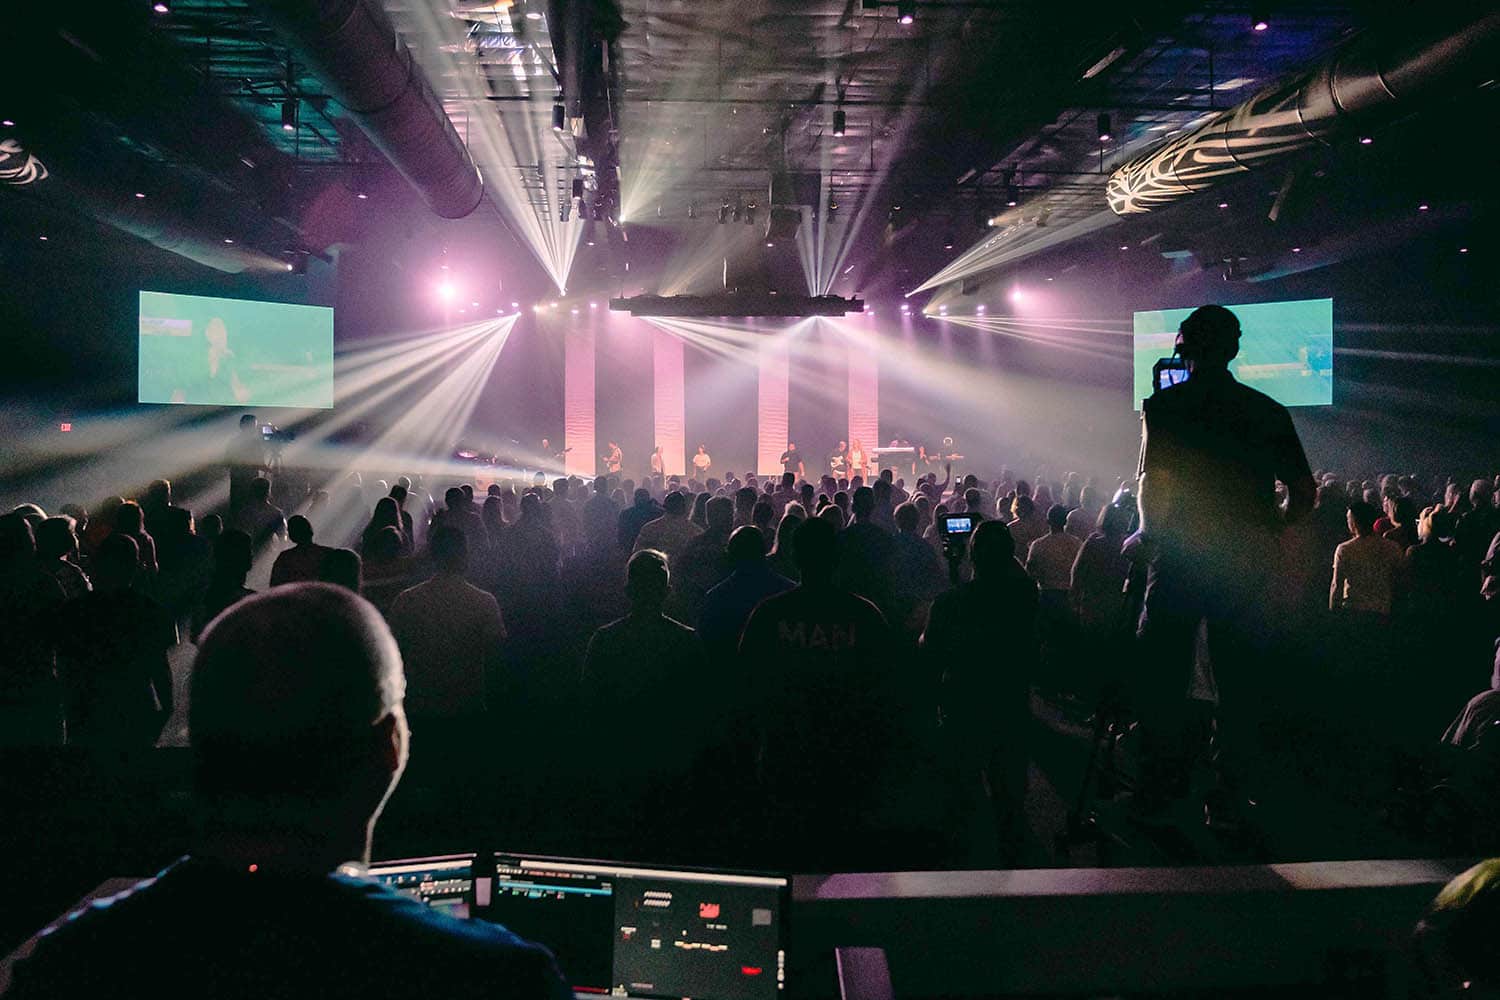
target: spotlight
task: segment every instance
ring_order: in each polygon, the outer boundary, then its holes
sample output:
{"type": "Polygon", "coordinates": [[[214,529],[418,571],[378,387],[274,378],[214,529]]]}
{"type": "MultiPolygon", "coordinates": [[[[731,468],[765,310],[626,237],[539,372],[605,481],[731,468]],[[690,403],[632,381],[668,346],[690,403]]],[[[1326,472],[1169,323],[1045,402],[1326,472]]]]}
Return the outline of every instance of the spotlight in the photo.
{"type": "Polygon", "coordinates": [[[915,0],[899,0],[896,5],[897,9],[897,20],[900,25],[909,25],[914,22],[915,12],[915,0]]]}
{"type": "Polygon", "coordinates": [[[439,298],[446,302],[451,302],[455,297],[457,293],[456,286],[450,281],[444,280],[438,285],[437,290],[439,298]]]}
{"type": "Polygon", "coordinates": [[[480,304],[478,301],[473,301],[472,303],[471,301],[471,306],[475,308],[478,308],[480,304]]]}
{"type": "Polygon", "coordinates": [[[899,305],[900,312],[904,314],[909,313],[910,309],[909,303],[904,302],[899,305]]]}
{"type": "Polygon", "coordinates": [[[1430,209],[1430,205],[1425,202],[1418,204],[1418,211],[1427,211],[1430,209]]]}
{"type": "Polygon", "coordinates": [[[946,250],[950,250],[954,249],[955,243],[954,237],[951,235],[946,236],[942,247],[946,250]]]}
{"type": "Polygon", "coordinates": [[[836,108],[833,115],[832,134],[836,137],[844,137],[846,130],[846,115],[842,108],[836,108]]]}
{"type": "Polygon", "coordinates": [[[1010,296],[1011,302],[1019,304],[1024,300],[1025,296],[1024,292],[1020,288],[1016,288],[1011,291],[1010,296]]]}
{"type": "Polygon", "coordinates": [[[598,305],[597,301],[589,301],[589,308],[592,310],[597,309],[598,305]]]}
{"type": "Polygon", "coordinates": [[[1372,136],[1366,135],[1362,135],[1358,140],[1361,145],[1371,145],[1374,141],[1372,136]]]}
{"type": "Polygon", "coordinates": [[[1008,184],[1006,191],[1006,205],[1009,207],[1016,207],[1019,203],[1019,190],[1015,184],[1008,184]]]}
{"type": "Polygon", "coordinates": [[[146,196],[144,192],[135,192],[133,196],[137,199],[144,199],[146,196]]]}
{"type": "Polygon", "coordinates": [[[1229,203],[1226,201],[1220,201],[1217,207],[1222,210],[1229,208],[1229,203]]]}
{"type": "Polygon", "coordinates": [[[1119,250],[1124,251],[1128,251],[1130,245],[1126,244],[1119,245],[1119,250]]]}
{"type": "Polygon", "coordinates": [[[1295,254],[1301,253],[1303,249],[1299,246],[1291,247],[1291,252],[1295,254]]]}
{"type": "Polygon", "coordinates": [[[7,128],[11,128],[15,126],[15,121],[7,118],[8,119],[0,120],[0,125],[7,128]]]}
{"type": "Polygon", "coordinates": [[[369,196],[367,192],[361,191],[356,194],[356,198],[360,200],[367,200],[369,196]]]}
{"type": "Polygon", "coordinates": [[[1106,143],[1112,140],[1111,117],[1109,113],[1102,112],[1097,115],[1096,124],[1097,122],[1098,140],[1102,143],[1106,143]]]}
{"type": "Polygon", "coordinates": [[[231,245],[235,243],[234,239],[230,238],[224,238],[223,243],[227,245],[231,245]]]}
{"type": "Polygon", "coordinates": [[[1268,19],[1267,12],[1258,7],[1252,10],[1252,29],[1256,32],[1264,32],[1270,27],[1270,23],[1268,19]]]}
{"type": "Polygon", "coordinates": [[[512,310],[518,310],[520,307],[518,302],[513,301],[510,304],[512,310]]]}
{"type": "Polygon", "coordinates": [[[945,305],[939,307],[939,315],[947,315],[948,307],[945,305]]]}
{"type": "Polygon", "coordinates": [[[976,314],[982,315],[986,313],[987,309],[986,305],[982,304],[978,304],[975,309],[976,314]]]}
{"type": "Polygon", "coordinates": [[[764,245],[768,248],[774,248],[775,244],[773,241],[769,241],[764,245]]]}
{"type": "Polygon", "coordinates": [[[46,235],[39,235],[38,240],[45,242],[49,240],[49,237],[46,235]]]}
{"type": "Polygon", "coordinates": [[[298,101],[294,98],[286,98],[281,104],[281,128],[285,131],[292,132],[296,131],[298,122],[298,101]]]}
{"type": "Polygon", "coordinates": [[[152,9],[155,13],[163,15],[170,13],[170,7],[166,0],[157,0],[152,4],[152,9]]]}
{"type": "Polygon", "coordinates": [[[552,129],[556,132],[562,132],[566,126],[566,110],[563,103],[559,102],[553,104],[552,113],[552,129]]]}
{"type": "Polygon", "coordinates": [[[570,314],[575,316],[579,314],[580,310],[575,307],[570,310],[570,314]]]}
{"type": "MultiPolygon", "coordinates": [[[[1466,246],[1464,246],[1459,248],[1458,252],[1461,254],[1465,254],[1469,253],[1469,248],[1466,246]]],[[[41,238],[46,239],[46,236],[41,238]]]]}
{"type": "Polygon", "coordinates": [[[525,15],[526,19],[534,21],[541,19],[543,15],[538,11],[532,10],[528,10],[525,15]]]}

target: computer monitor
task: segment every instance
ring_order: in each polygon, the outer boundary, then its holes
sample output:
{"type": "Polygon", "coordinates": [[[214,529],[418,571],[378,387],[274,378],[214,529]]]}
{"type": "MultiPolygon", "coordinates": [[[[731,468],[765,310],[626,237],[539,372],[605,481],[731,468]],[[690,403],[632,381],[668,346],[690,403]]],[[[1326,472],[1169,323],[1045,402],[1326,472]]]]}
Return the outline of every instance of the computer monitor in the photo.
{"type": "MultiPolygon", "coordinates": [[[[368,876],[395,890],[458,918],[473,916],[480,903],[480,887],[474,874],[475,854],[464,854],[425,858],[408,859],[372,864],[367,871],[368,876]]],[[[484,903],[488,902],[488,883],[483,886],[484,903]]]]}
{"type": "Polygon", "coordinates": [[[382,862],[369,866],[369,876],[451,914],[490,921],[550,948],[578,998],[608,996],[679,1000],[774,1000],[785,990],[785,936],[790,884],[786,877],[685,869],[652,868],[605,862],[501,853],[477,859],[474,854],[382,862]]]}

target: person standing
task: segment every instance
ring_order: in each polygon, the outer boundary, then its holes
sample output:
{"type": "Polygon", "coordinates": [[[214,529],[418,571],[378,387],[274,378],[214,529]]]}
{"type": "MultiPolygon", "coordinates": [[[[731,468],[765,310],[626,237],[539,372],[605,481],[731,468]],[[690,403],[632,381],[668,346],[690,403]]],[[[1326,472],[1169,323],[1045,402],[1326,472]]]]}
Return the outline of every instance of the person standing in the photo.
{"type": "Polygon", "coordinates": [[[614,440],[607,442],[608,451],[602,457],[607,475],[618,475],[622,472],[623,458],[623,452],[619,445],[614,440]]]}
{"type": "Polygon", "coordinates": [[[779,462],[783,465],[784,473],[791,473],[799,480],[804,478],[805,471],[802,459],[795,442],[789,442],[787,448],[780,457],[779,462]]]}
{"type": "Polygon", "coordinates": [[[655,478],[659,478],[663,476],[664,472],[664,458],[662,446],[657,445],[650,456],[650,474],[655,478]]]}
{"type": "Polygon", "coordinates": [[[1154,794],[1168,800],[1185,792],[1191,756],[1182,752],[1189,730],[1189,689],[1200,627],[1204,627],[1219,693],[1220,760],[1227,779],[1241,783],[1234,796],[1243,804],[1257,768],[1266,760],[1260,734],[1279,681],[1264,653],[1271,630],[1266,599],[1283,529],[1312,511],[1316,485],[1288,410],[1269,397],[1238,382],[1228,368],[1239,351],[1241,332],[1237,316],[1220,305],[1207,305],[1193,311],[1180,325],[1176,349],[1189,368],[1188,380],[1162,389],[1144,401],[1139,496],[1141,527],[1125,547],[1150,559],[1138,633],[1152,671],[1141,701],[1144,753],[1166,767],[1147,776],[1154,794]],[[1288,499],[1284,512],[1277,502],[1277,482],[1285,485],[1288,499]]]}
{"type": "Polygon", "coordinates": [[[710,455],[706,449],[706,445],[700,443],[694,456],[692,462],[698,476],[705,476],[712,466],[712,460],[710,455]]]}

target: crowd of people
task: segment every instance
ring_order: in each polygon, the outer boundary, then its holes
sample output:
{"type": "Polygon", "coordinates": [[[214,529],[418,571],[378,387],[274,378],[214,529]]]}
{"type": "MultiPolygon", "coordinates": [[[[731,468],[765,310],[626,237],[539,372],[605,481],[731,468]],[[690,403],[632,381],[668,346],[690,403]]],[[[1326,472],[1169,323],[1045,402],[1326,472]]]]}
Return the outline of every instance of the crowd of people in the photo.
{"type": "MultiPolygon", "coordinates": [[[[1007,857],[1023,837],[1028,722],[1033,692],[1089,710],[1124,677],[1141,602],[1132,599],[1133,482],[1046,473],[1024,477],[1003,468],[986,479],[973,475],[799,480],[793,475],[532,481],[450,485],[437,501],[421,479],[349,480],[335,493],[282,498],[264,474],[241,484],[237,507],[196,520],[160,479],[130,498],[48,512],[27,502],[0,518],[0,609],[10,641],[0,706],[4,743],[150,747],[175,709],[167,654],[250,594],[252,567],[269,564],[269,586],[324,580],[363,594],[389,622],[405,659],[408,711],[419,731],[450,733],[558,705],[631,738],[632,752],[601,760],[600,794],[651,804],[708,759],[769,789],[780,813],[812,828],[833,813],[872,815],[937,808],[891,797],[922,786],[920,771],[936,767],[983,791],[1007,857]],[[942,531],[949,514],[969,514],[979,527],[958,545],[942,531]]],[[[1291,716],[1315,715],[1361,760],[1435,744],[1456,714],[1448,745],[1490,751],[1500,694],[1482,682],[1500,625],[1500,518],[1494,480],[1393,474],[1354,480],[1321,471],[1312,513],[1285,531],[1269,599],[1279,642],[1302,651],[1282,665],[1291,716]]],[[[1199,655],[1185,700],[1216,700],[1211,656],[1199,655]]],[[[1455,787],[1485,779],[1470,752],[1455,787]]]]}

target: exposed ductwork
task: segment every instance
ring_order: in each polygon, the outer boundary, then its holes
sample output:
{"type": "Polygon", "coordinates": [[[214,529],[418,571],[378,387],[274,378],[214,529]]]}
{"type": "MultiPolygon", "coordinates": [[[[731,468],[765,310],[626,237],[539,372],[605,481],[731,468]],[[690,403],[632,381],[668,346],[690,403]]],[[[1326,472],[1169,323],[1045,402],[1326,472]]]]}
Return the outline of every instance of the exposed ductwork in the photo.
{"type": "Polygon", "coordinates": [[[477,208],[484,195],[480,172],[406,44],[402,41],[377,0],[264,0],[263,8],[272,21],[295,40],[303,58],[401,174],[413,185],[436,214],[449,219],[465,218],[477,208]]]}
{"type": "Polygon", "coordinates": [[[1385,36],[1365,35],[1314,68],[1266,88],[1253,97],[1161,147],[1120,165],[1108,178],[1107,197],[1110,208],[1120,216],[1148,212],[1299,152],[1360,128],[1372,128],[1412,111],[1420,104],[1491,79],[1500,60],[1500,12],[1491,12],[1455,31],[1415,44],[1393,44],[1385,36]]]}

